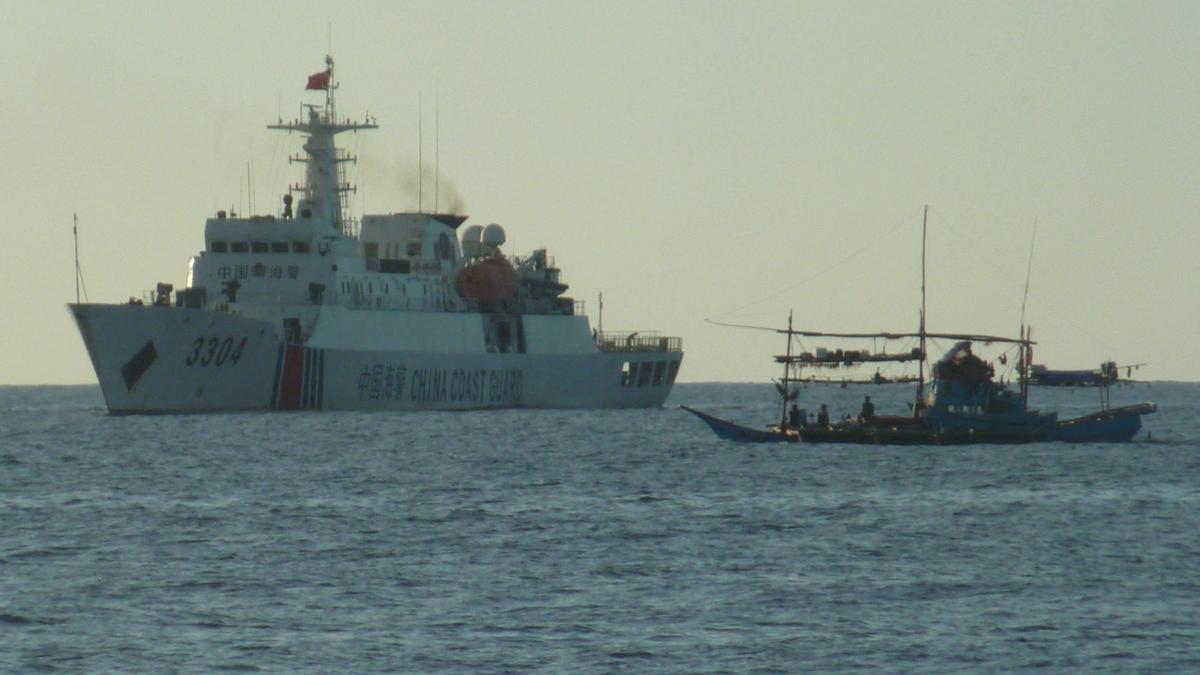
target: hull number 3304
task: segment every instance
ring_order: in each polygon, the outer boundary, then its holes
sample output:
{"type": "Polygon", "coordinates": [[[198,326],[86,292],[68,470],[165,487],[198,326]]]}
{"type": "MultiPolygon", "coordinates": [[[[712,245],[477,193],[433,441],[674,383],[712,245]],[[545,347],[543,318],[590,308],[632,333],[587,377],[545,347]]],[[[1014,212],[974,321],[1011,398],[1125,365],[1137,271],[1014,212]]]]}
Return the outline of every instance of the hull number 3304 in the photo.
{"type": "Polygon", "coordinates": [[[186,366],[197,366],[206,367],[210,365],[217,366],[229,365],[234,366],[238,364],[247,341],[247,337],[238,338],[234,336],[197,336],[185,361],[186,366]]]}

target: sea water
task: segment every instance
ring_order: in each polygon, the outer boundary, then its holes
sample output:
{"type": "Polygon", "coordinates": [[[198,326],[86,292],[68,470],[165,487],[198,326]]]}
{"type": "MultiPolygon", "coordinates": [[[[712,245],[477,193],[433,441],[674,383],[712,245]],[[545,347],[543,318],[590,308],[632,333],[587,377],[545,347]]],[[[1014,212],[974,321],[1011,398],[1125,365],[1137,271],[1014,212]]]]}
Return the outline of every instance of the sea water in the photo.
{"type": "MultiPolygon", "coordinates": [[[[741,423],[766,424],[779,414],[771,385],[680,384],[663,409],[623,411],[487,411],[460,413],[302,413],[109,416],[95,387],[0,387],[0,671],[571,672],[820,672],[854,670],[926,672],[1036,669],[1079,672],[1200,671],[1200,385],[1157,383],[1114,389],[1113,405],[1155,399],[1160,407],[1133,444],[930,447],[741,445],[719,440],[677,405],[689,404],[741,423]]],[[[824,401],[838,418],[871,394],[881,415],[904,412],[914,390],[897,386],[804,389],[801,404],[812,412],[824,401]]],[[[1100,406],[1096,390],[1034,389],[1035,405],[1071,416],[1100,406]]]]}

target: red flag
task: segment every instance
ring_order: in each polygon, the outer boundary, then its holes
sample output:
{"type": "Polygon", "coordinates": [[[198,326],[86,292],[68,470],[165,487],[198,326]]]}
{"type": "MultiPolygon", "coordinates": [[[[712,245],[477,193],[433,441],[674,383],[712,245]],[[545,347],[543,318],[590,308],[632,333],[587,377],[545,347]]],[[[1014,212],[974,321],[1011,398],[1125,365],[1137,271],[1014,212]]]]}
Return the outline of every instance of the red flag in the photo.
{"type": "Polygon", "coordinates": [[[306,90],[327,90],[329,86],[330,72],[327,70],[310,75],[307,82],[306,90]]]}

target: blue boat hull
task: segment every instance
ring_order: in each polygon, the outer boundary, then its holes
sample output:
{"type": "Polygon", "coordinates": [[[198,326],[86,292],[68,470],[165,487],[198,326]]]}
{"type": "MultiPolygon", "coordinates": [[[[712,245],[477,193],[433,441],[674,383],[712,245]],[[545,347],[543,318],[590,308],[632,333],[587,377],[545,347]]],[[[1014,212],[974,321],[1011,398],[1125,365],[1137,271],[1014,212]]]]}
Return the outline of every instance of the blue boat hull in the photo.
{"type": "Polygon", "coordinates": [[[904,424],[889,423],[880,418],[879,423],[863,422],[825,426],[806,425],[797,430],[782,431],[777,427],[758,429],[737,424],[685,406],[680,407],[701,419],[720,438],[742,443],[793,442],[841,444],[906,445],[1016,444],[1053,441],[1084,443],[1131,441],[1141,427],[1141,416],[1157,411],[1154,403],[1142,404],[1111,409],[1058,423],[1054,414],[1034,414],[1028,417],[1025,424],[1019,424],[1014,416],[1008,416],[1004,423],[973,415],[942,412],[935,416],[936,424],[911,418],[904,424]]]}
{"type": "Polygon", "coordinates": [[[1111,409],[1074,419],[1061,422],[1053,428],[1051,440],[1070,442],[1119,442],[1130,441],[1141,428],[1141,415],[1156,412],[1156,406],[1151,402],[1111,409]]]}

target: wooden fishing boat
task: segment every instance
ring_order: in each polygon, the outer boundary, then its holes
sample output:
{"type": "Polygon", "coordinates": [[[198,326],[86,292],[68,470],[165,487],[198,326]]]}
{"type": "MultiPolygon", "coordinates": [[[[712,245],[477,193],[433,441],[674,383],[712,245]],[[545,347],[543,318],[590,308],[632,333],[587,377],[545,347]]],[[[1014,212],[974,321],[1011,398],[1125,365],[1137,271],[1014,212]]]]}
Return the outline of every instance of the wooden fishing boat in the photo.
{"type": "Polygon", "coordinates": [[[865,444],[931,445],[999,443],[1010,444],[1052,441],[1081,442],[1119,442],[1132,440],[1141,427],[1141,416],[1157,411],[1153,401],[1111,409],[1106,395],[1101,398],[1101,410],[1073,419],[1059,421],[1057,413],[1030,409],[1028,399],[1033,342],[1024,324],[1018,338],[966,333],[934,333],[926,330],[924,228],[922,244],[922,303],[918,330],[914,333],[835,333],[794,329],[790,314],[787,329],[769,329],[787,336],[787,350],[774,360],[783,366],[783,376],[775,386],[782,400],[779,422],[762,429],[747,427],[685,406],[685,410],[699,417],[721,438],[741,442],[787,442],[865,444]],[[832,422],[824,412],[814,421],[796,407],[799,390],[792,386],[805,381],[801,371],[807,365],[835,363],[845,366],[888,361],[915,361],[918,365],[915,396],[910,415],[877,416],[868,396],[861,415],[832,422]],[[917,340],[917,347],[901,351],[839,350],[793,351],[793,342],[801,338],[868,339],[874,341],[917,340]],[[973,353],[975,343],[1006,346],[1016,350],[1017,390],[995,379],[995,366],[973,353]],[[927,342],[932,339],[953,340],[955,345],[931,368],[926,392],[927,342]]]}

